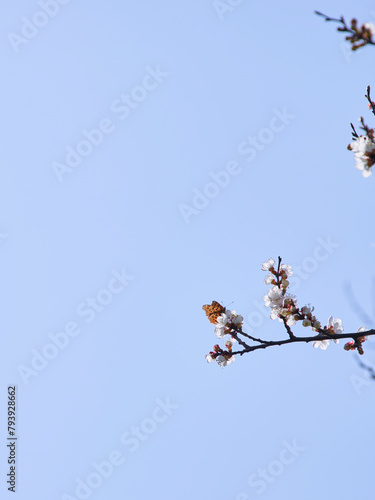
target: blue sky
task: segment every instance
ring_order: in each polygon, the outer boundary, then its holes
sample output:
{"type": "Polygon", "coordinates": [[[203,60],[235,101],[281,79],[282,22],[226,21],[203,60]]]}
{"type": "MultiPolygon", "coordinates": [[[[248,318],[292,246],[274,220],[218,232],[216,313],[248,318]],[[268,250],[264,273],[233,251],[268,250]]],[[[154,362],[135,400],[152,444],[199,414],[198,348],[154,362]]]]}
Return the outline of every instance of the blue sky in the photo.
{"type": "MultiPolygon", "coordinates": [[[[375,22],[374,4],[365,1],[354,8],[350,1],[266,3],[226,0],[231,7],[222,12],[212,0],[185,2],[161,1],[53,2],[23,0],[4,8],[0,17],[2,76],[0,232],[3,349],[1,359],[3,433],[2,462],[4,492],[8,469],[5,428],[7,385],[17,385],[17,490],[19,499],[83,499],[208,498],[241,500],[295,498],[371,499],[373,487],[368,470],[373,461],[374,440],[368,429],[375,384],[368,381],[352,355],[333,343],[325,353],[308,345],[285,346],[246,355],[224,370],[203,358],[217,340],[201,306],[215,299],[244,315],[246,325],[259,337],[277,339],[285,336],[279,323],[271,321],[261,299],[267,290],[260,264],[279,255],[297,271],[293,290],[302,305],[310,302],[323,323],[331,315],[341,318],[348,333],[365,324],[347,294],[348,286],[370,321],[375,321],[372,299],[375,238],[372,228],[374,178],[364,179],[354,167],[354,156],[346,148],[351,139],[350,126],[362,114],[370,125],[374,122],[363,95],[371,82],[372,46],[352,54],[335,26],[315,16],[314,10],[363,22],[375,22]]],[[[369,341],[364,360],[375,364],[374,348],[369,341]]]]}

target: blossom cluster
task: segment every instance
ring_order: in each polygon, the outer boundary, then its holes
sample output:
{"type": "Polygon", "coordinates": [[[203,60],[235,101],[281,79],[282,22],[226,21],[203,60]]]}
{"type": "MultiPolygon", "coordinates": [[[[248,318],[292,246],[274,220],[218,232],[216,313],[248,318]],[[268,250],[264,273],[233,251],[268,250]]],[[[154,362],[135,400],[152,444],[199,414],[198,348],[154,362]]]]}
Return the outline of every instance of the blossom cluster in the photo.
{"type": "Polygon", "coordinates": [[[231,311],[225,308],[225,311],[217,318],[217,322],[215,326],[215,332],[216,336],[220,339],[224,337],[225,335],[230,334],[234,327],[237,329],[242,329],[243,319],[242,315],[237,315],[235,311],[231,311]]]}
{"type": "Polygon", "coordinates": [[[275,271],[275,262],[272,258],[262,264],[262,270],[271,272],[265,279],[266,284],[270,284],[274,285],[270,290],[268,294],[264,296],[265,306],[271,308],[271,319],[279,318],[281,322],[283,318],[287,318],[287,325],[292,325],[295,323],[294,318],[294,314],[297,310],[296,298],[287,292],[289,282],[287,278],[293,274],[291,266],[283,264],[279,266],[279,270],[275,271]]]}
{"type": "Polygon", "coordinates": [[[316,14],[325,18],[325,21],[333,22],[337,22],[341,25],[336,29],[341,32],[348,33],[350,34],[344,38],[352,45],[352,50],[354,51],[369,44],[371,45],[375,45],[375,25],[372,23],[367,22],[359,26],[357,19],[353,18],[350,23],[350,26],[347,24],[343,16],[338,19],[328,16],[318,11],[315,11],[316,14]]]}
{"type": "MultiPolygon", "coordinates": [[[[359,120],[361,124],[360,128],[366,133],[359,136],[351,123],[353,140],[347,147],[348,149],[354,152],[355,162],[356,168],[361,171],[364,177],[369,177],[372,173],[371,169],[375,162],[375,133],[374,129],[367,126],[362,116],[359,120]]],[[[368,102],[368,106],[375,116],[375,104],[372,100],[370,94],[370,86],[367,86],[366,98],[368,102]]]]}
{"type": "Polygon", "coordinates": [[[352,44],[352,50],[354,51],[368,44],[374,44],[374,39],[372,38],[375,34],[375,27],[373,23],[366,22],[358,28],[358,22],[354,17],[351,22],[350,30],[346,29],[349,27],[340,27],[336,30],[346,32],[352,33],[344,38],[352,44]]]}
{"type": "Polygon", "coordinates": [[[232,339],[225,342],[225,346],[227,347],[227,351],[221,349],[218,344],[214,345],[213,349],[210,353],[206,355],[207,362],[212,362],[210,361],[216,360],[220,367],[224,367],[230,364],[235,360],[235,356],[231,354],[233,344],[236,340],[232,338],[232,339]]]}
{"type": "Polygon", "coordinates": [[[361,135],[348,145],[348,149],[354,152],[355,163],[355,167],[362,172],[363,177],[369,177],[372,173],[371,167],[375,164],[375,142],[367,135],[361,135]]]}
{"type": "MultiPolygon", "coordinates": [[[[275,262],[272,258],[262,264],[262,270],[272,273],[266,277],[265,283],[274,285],[268,293],[264,297],[265,306],[271,308],[271,319],[277,318],[281,321],[285,322],[287,326],[291,326],[302,320],[303,327],[311,327],[312,330],[322,334],[337,334],[343,332],[342,320],[329,317],[327,326],[321,328],[321,322],[313,315],[314,307],[307,305],[299,308],[295,297],[287,292],[289,284],[287,278],[293,274],[291,266],[283,264],[278,266],[277,271],[275,268],[275,262]]],[[[325,350],[329,344],[329,338],[322,340],[317,340],[313,342],[313,347],[325,350]]],[[[338,339],[333,339],[335,343],[339,343],[338,339]]]]}
{"type": "Polygon", "coordinates": [[[325,351],[331,342],[339,343],[339,339],[353,339],[344,344],[344,349],[348,351],[357,350],[359,354],[363,354],[363,344],[370,336],[375,334],[375,330],[370,331],[365,327],[359,328],[355,334],[344,334],[344,329],[341,319],[330,316],[324,327],[314,314],[314,308],[310,304],[299,307],[296,297],[287,291],[290,283],[288,279],[293,273],[291,266],[283,263],[280,256],[276,267],[275,260],[271,258],[262,264],[262,270],[269,273],[265,279],[266,285],[271,285],[271,289],[264,297],[265,306],[271,309],[270,319],[277,319],[283,323],[288,334],[289,338],[281,340],[264,340],[250,335],[243,331],[243,317],[235,311],[228,310],[217,301],[212,301],[212,304],[203,306],[209,321],[215,325],[215,334],[220,339],[229,336],[225,342],[225,349],[215,344],[212,351],[205,356],[208,362],[216,361],[222,367],[229,366],[235,359],[235,355],[275,346],[279,346],[297,342],[311,342],[314,348],[320,348],[325,351]],[[291,329],[297,322],[301,322],[302,326],[310,328],[316,333],[310,336],[295,336],[291,329]],[[233,351],[233,346],[236,341],[244,350],[233,351]],[[363,334],[368,331],[368,335],[363,334]]]}
{"type": "Polygon", "coordinates": [[[221,349],[218,344],[214,345],[213,350],[206,356],[206,360],[209,362],[215,360],[222,368],[230,364],[235,360],[235,356],[231,354],[233,345],[237,340],[230,334],[242,329],[243,321],[243,317],[236,314],[236,311],[231,311],[224,308],[224,312],[218,316],[215,326],[215,333],[218,338],[221,339],[226,335],[230,335],[230,340],[225,341],[226,350],[221,349]]]}

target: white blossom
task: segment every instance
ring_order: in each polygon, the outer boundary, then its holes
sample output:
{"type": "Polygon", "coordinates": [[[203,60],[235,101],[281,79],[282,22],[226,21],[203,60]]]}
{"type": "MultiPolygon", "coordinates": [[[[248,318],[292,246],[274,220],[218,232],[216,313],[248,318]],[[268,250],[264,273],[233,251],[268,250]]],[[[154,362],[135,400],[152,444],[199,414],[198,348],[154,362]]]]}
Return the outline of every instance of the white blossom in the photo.
{"type": "Polygon", "coordinates": [[[356,333],[364,332],[370,330],[366,327],[362,326],[363,327],[358,328],[356,333]]]}
{"type": "Polygon", "coordinates": [[[327,338],[326,340],[318,341],[313,342],[313,347],[316,348],[320,347],[322,350],[326,350],[329,344],[329,340],[327,338]]]}
{"type": "Polygon", "coordinates": [[[268,275],[265,279],[266,280],[264,280],[267,285],[273,284],[272,283],[272,281],[276,278],[272,275],[268,275]]]}
{"type": "Polygon", "coordinates": [[[370,31],[371,36],[374,36],[375,34],[375,25],[372,23],[366,23],[365,22],[364,27],[370,31]]]}
{"type": "Polygon", "coordinates": [[[314,308],[312,308],[308,306],[303,306],[301,309],[302,314],[308,315],[311,314],[314,308]]]}
{"type": "Polygon", "coordinates": [[[347,147],[354,152],[355,162],[355,167],[362,172],[363,177],[369,177],[372,173],[371,167],[374,163],[375,159],[375,144],[366,136],[361,135],[347,147]]]}
{"type": "Polygon", "coordinates": [[[286,264],[283,264],[279,267],[283,270],[284,270],[287,276],[291,276],[293,275],[293,271],[291,266],[286,264]]]}
{"type": "Polygon", "coordinates": [[[271,267],[273,267],[275,263],[274,259],[270,258],[270,259],[262,264],[262,268],[260,268],[264,271],[268,271],[271,267]]]}
{"type": "Polygon", "coordinates": [[[283,302],[283,293],[281,289],[277,286],[275,284],[264,297],[265,305],[267,307],[281,307],[283,302]]]}
{"type": "Polygon", "coordinates": [[[244,319],[241,315],[237,315],[235,311],[230,311],[226,309],[224,313],[219,316],[216,321],[215,330],[214,330],[216,335],[219,339],[223,338],[227,334],[229,334],[231,329],[230,324],[238,325],[242,325],[244,319]]]}
{"type": "Polygon", "coordinates": [[[216,325],[215,328],[214,332],[216,336],[220,339],[224,337],[226,334],[225,329],[225,325],[223,326],[216,325]]]}
{"type": "Polygon", "coordinates": [[[342,320],[341,320],[337,318],[333,318],[333,316],[330,316],[328,320],[328,328],[332,327],[335,334],[339,334],[343,333],[344,329],[343,325],[342,324],[342,320]]]}
{"type": "Polygon", "coordinates": [[[287,319],[287,324],[288,326],[292,326],[296,324],[297,320],[295,319],[294,315],[289,315],[289,317],[287,319]]]}
{"type": "MultiPolygon", "coordinates": [[[[335,318],[331,315],[328,320],[328,328],[332,328],[333,329],[333,333],[338,334],[339,334],[343,333],[344,329],[343,325],[342,324],[342,320],[335,318]]],[[[320,347],[321,349],[326,350],[329,344],[330,340],[331,339],[325,339],[325,340],[313,342],[313,347],[316,348],[320,347]]],[[[339,343],[339,339],[332,339],[335,343],[339,343]]]]}
{"type": "Polygon", "coordinates": [[[220,339],[224,337],[226,333],[225,331],[228,320],[229,319],[227,313],[225,313],[227,312],[223,313],[217,318],[214,333],[215,331],[216,336],[220,339]]]}
{"type": "Polygon", "coordinates": [[[234,310],[233,312],[232,310],[231,322],[236,325],[243,323],[244,318],[240,315],[236,315],[234,310]]]}
{"type": "Polygon", "coordinates": [[[216,359],[217,362],[222,368],[234,362],[235,358],[236,357],[232,356],[228,359],[221,355],[219,355],[216,359]]]}
{"type": "MultiPolygon", "coordinates": [[[[359,328],[358,329],[356,333],[364,332],[369,330],[369,328],[363,326],[359,328]]],[[[364,339],[367,340],[369,339],[369,336],[364,336],[364,339]]]]}
{"type": "Polygon", "coordinates": [[[280,312],[281,311],[277,308],[273,308],[271,312],[270,317],[273,320],[278,319],[280,320],[279,316],[280,312]]]}

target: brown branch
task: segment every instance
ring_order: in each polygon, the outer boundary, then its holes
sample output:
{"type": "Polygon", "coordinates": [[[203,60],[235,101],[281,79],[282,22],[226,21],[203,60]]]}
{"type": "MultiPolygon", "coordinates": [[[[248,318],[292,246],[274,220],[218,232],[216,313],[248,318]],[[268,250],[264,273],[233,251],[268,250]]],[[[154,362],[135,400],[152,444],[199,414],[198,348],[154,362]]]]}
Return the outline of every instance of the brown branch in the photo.
{"type": "Polygon", "coordinates": [[[318,11],[313,11],[318,15],[324,18],[328,22],[336,22],[342,25],[336,29],[341,32],[350,33],[350,36],[346,36],[346,40],[352,44],[352,50],[354,51],[368,44],[375,45],[375,43],[372,39],[372,35],[369,29],[362,25],[360,29],[357,26],[357,21],[354,17],[351,21],[351,28],[347,25],[343,16],[338,19],[330,17],[318,11]]]}
{"type": "Polygon", "coordinates": [[[355,139],[359,138],[358,134],[357,133],[353,124],[351,123],[350,123],[352,130],[352,138],[355,139]]]}
{"type": "Polygon", "coordinates": [[[262,343],[266,343],[268,342],[258,338],[256,338],[244,332],[238,327],[236,325],[232,325],[232,328],[231,335],[238,340],[233,334],[233,330],[239,334],[240,334],[246,337],[255,342],[262,343]]]}
{"type": "Polygon", "coordinates": [[[367,92],[365,96],[367,99],[374,115],[375,115],[375,103],[371,100],[370,93],[370,86],[367,86],[367,92]]]}
{"type": "Polygon", "coordinates": [[[319,333],[318,335],[307,337],[295,337],[283,340],[277,341],[270,341],[254,346],[249,346],[242,351],[231,352],[232,356],[237,354],[242,355],[247,352],[251,352],[259,349],[263,349],[274,346],[279,346],[292,343],[299,343],[303,342],[308,343],[312,342],[325,340],[344,339],[352,339],[355,341],[359,338],[367,336],[375,335],[375,329],[360,332],[343,334],[327,334],[319,333]]]}
{"type": "Polygon", "coordinates": [[[236,339],[239,344],[245,347],[246,350],[250,349],[250,346],[245,342],[239,338],[237,334],[232,330],[231,332],[231,336],[235,339],[236,339]]]}
{"type": "Polygon", "coordinates": [[[318,11],[314,11],[315,13],[316,14],[322,17],[324,17],[325,21],[330,22],[336,22],[340,24],[342,24],[342,28],[338,28],[338,30],[345,32],[352,33],[350,34],[356,35],[356,31],[348,27],[343,16],[340,17],[340,19],[333,18],[326,15],[318,11]]]}
{"type": "Polygon", "coordinates": [[[283,317],[282,318],[283,322],[286,329],[288,333],[290,339],[294,339],[296,338],[292,331],[290,327],[287,323],[287,319],[283,317]]]}

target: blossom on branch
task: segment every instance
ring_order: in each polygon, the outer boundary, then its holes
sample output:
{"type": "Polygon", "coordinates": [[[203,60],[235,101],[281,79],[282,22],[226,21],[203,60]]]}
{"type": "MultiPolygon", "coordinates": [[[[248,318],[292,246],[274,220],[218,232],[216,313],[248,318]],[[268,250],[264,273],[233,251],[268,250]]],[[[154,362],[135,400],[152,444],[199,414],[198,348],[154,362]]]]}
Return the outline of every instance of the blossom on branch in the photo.
{"type": "MultiPolygon", "coordinates": [[[[343,333],[344,328],[343,327],[342,322],[339,318],[334,319],[331,315],[328,320],[328,324],[326,328],[327,329],[327,333],[334,334],[339,334],[343,333]]],[[[330,341],[329,339],[327,339],[320,341],[316,341],[313,343],[313,347],[316,348],[320,347],[321,349],[326,350],[328,346],[330,341]]],[[[333,339],[334,343],[339,343],[339,339],[333,339]]]]}
{"type": "Polygon", "coordinates": [[[230,335],[230,340],[225,341],[226,351],[222,349],[217,343],[213,348],[213,350],[206,356],[206,360],[210,362],[215,359],[219,365],[223,367],[232,363],[235,358],[231,353],[233,344],[237,340],[230,334],[242,330],[243,318],[241,315],[237,315],[235,310],[231,311],[225,308],[215,301],[213,301],[211,305],[205,305],[202,307],[205,311],[210,321],[215,324],[215,334],[220,339],[226,335],[230,335]]]}
{"type": "Polygon", "coordinates": [[[332,22],[336,22],[342,25],[337,28],[337,31],[348,33],[350,34],[344,38],[352,45],[351,49],[354,51],[366,45],[375,45],[375,27],[373,23],[365,23],[359,27],[357,19],[353,18],[350,23],[350,26],[346,24],[344,17],[342,16],[338,19],[330,17],[318,11],[315,11],[316,14],[320,16],[325,18],[325,21],[332,22]]]}
{"type": "Polygon", "coordinates": [[[318,341],[313,342],[313,347],[316,348],[320,347],[322,350],[326,350],[328,346],[330,341],[327,338],[326,340],[318,341]]]}
{"type": "Polygon", "coordinates": [[[371,37],[375,35],[375,25],[372,23],[366,23],[363,25],[365,29],[369,31],[371,37]]]}
{"type": "Polygon", "coordinates": [[[271,257],[269,260],[264,262],[262,265],[262,269],[263,271],[267,271],[271,270],[274,271],[274,266],[275,262],[271,257]]]}
{"type": "MultiPolygon", "coordinates": [[[[375,131],[365,124],[363,117],[360,117],[361,128],[366,134],[358,135],[352,123],[351,124],[353,141],[347,146],[348,149],[354,152],[355,162],[355,167],[362,172],[363,177],[369,177],[372,173],[371,167],[375,164],[375,131]]],[[[367,92],[365,96],[368,102],[369,110],[370,108],[375,116],[375,104],[372,100],[370,94],[370,86],[367,86],[367,92]]]]}
{"type": "MultiPolygon", "coordinates": [[[[328,324],[327,326],[329,333],[332,333],[339,334],[343,333],[344,329],[343,325],[341,320],[337,318],[336,319],[331,316],[330,316],[328,320],[328,324]]],[[[336,338],[337,342],[335,343],[338,343],[338,341],[336,338]]]]}
{"type": "Polygon", "coordinates": [[[228,366],[230,364],[235,361],[235,357],[234,356],[228,357],[221,355],[216,358],[217,363],[222,367],[228,366]]]}
{"type": "Polygon", "coordinates": [[[231,355],[233,343],[237,341],[232,337],[231,340],[225,342],[225,346],[227,347],[227,351],[222,350],[218,344],[214,345],[213,349],[210,353],[205,356],[208,363],[214,360],[216,360],[218,364],[222,367],[224,367],[230,364],[235,361],[235,356],[231,355]]]}
{"type": "Polygon", "coordinates": [[[215,327],[215,333],[218,338],[223,338],[226,334],[230,334],[233,326],[241,327],[244,318],[240,315],[236,315],[236,311],[230,311],[225,308],[225,312],[220,315],[217,319],[217,323],[215,327]]]}
{"type": "Polygon", "coordinates": [[[272,274],[266,277],[265,283],[275,285],[270,290],[263,298],[266,306],[271,308],[271,319],[275,319],[278,318],[281,322],[283,317],[287,318],[288,323],[291,327],[295,322],[293,314],[297,311],[297,305],[296,298],[292,295],[286,292],[289,282],[286,278],[293,274],[291,266],[285,264],[279,265],[278,271],[275,270],[274,265],[275,261],[273,259],[269,259],[269,261],[264,262],[261,269],[265,271],[269,270],[272,274]],[[270,265],[271,261],[273,263],[271,268],[270,265]]]}
{"type": "Polygon", "coordinates": [[[214,360],[222,367],[229,366],[235,359],[236,354],[242,355],[256,350],[293,343],[312,343],[313,347],[326,350],[331,341],[339,344],[339,339],[352,339],[345,344],[344,349],[348,351],[358,350],[359,354],[364,354],[362,345],[371,335],[375,335],[375,329],[370,331],[363,326],[355,333],[344,333],[344,328],[341,319],[330,316],[326,326],[323,326],[314,314],[314,307],[309,304],[302,307],[298,306],[296,297],[288,292],[289,282],[287,278],[293,274],[292,267],[281,263],[281,256],[276,269],[275,262],[272,258],[262,264],[262,270],[270,272],[265,281],[267,285],[272,285],[271,289],[264,297],[265,306],[271,309],[271,319],[278,319],[283,323],[288,335],[286,339],[274,341],[257,338],[243,331],[243,317],[234,311],[230,311],[216,301],[212,301],[212,305],[204,305],[203,307],[211,323],[215,324],[215,333],[218,338],[229,336],[225,343],[225,349],[216,344],[211,352],[205,356],[208,363],[214,360]],[[302,326],[310,328],[315,333],[311,336],[296,337],[290,328],[300,321],[302,326]],[[236,341],[242,350],[233,351],[233,346],[236,341]],[[363,335],[366,330],[368,335],[363,335]]]}
{"type": "Polygon", "coordinates": [[[363,177],[369,177],[372,173],[371,167],[375,164],[375,143],[373,142],[366,136],[361,135],[351,143],[348,145],[348,149],[354,152],[355,163],[355,167],[362,172],[363,177]]]}
{"type": "MultiPolygon", "coordinates": [[[[332,316],[329,317],[327,326],[322,329],[321,324],[313,314],[314,307],[307,305],[299,308],[295,297],[286,292],[289,283],[286,277],[294,274],[290,265],[282,264],[280,259],[278,271],[272,271],[276,278],[276,285],[272,287],[268,294],[264,296],[265,306],[271,308],[271,319],[278,319],[290,327],[297,323],[297,321],[302,321],[302,326],[309,327],[315,331],[327,334],[341,334],[343,331],[342,321],[332,316]]],[[[329,339],[317,340],[313,343],[313,347],[325,350],[329,344],[329,339]]],[[[267,263],[262,264],[262,270],[266,270],[267,263]]],[[[336,344],[340,341],[337,339],[333,339],[336,344]]],[[[266,277],[266,283],[268,284],[270,280],[266,277]]]]}

